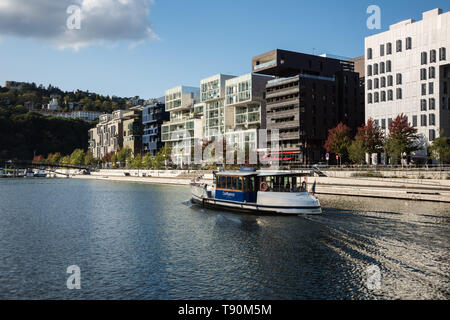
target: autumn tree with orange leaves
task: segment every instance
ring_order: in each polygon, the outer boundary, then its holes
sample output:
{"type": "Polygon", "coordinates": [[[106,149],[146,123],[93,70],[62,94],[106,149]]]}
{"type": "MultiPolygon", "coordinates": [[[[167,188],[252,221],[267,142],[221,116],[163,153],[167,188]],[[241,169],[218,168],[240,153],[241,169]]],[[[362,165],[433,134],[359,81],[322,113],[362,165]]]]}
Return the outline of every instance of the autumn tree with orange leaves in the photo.
{"type": "Polygon", "coordinates": [[[341,122],[334,128],[329,130],[328,138],[324,146],[327,152],[333,153],[340,156],[341,158],[346,159],[348,158],[348,150],[350,146],[351,142],[351,129],[346,125],[341,122]]]}

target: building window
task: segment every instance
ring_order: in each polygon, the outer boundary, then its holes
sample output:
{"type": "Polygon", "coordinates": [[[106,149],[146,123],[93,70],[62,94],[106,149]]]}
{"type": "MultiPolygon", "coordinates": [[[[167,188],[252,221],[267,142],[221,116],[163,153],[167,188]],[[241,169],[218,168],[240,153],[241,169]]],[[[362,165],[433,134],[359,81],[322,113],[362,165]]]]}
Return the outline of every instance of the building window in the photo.
{"type": "Polygon", "coordinates": [[[381,77],[381,87],[384,88],[386,87],[386,78],[385,77],[381,77]]]}
{"type": "Polygon", "coordinates": [[[423,80],[427,80],[427,73],[425,68],[422,68],[420,71],[420,79],[423,80]]]}
{"type": "Polygon", "coordinates": [[[389,75],[387,79],[388,85],[389,86],[393,86],[393,76],[389,75]]]}
{"type": "Polygon", "coordinates": [[[436,50],[431,50],[430,53],[430,63],[435,63],[436,61],[436,50]]]}
{"type": "Polygon", "coordinates": [[[381,74],[385,73],[385,64],[386,63],[382,62],[380,64],[380,72],[381,74]]]}
{"type": "Polygon", "coordinates": [[[374,88],[377,89],[379,88],[379,80],[377,77],[374,81],[374,88]]]}
{"type": "Polygon", "coordinates": [[[422,84],[421,87],[421,92],[422,96],[426,95],[426,84],[422,84]]]}
{"type": "Polygon", "coordinates": [[[370,78],[367,83],[368,89],[368,90],[372,90],[372,81],[370,78]]]}
{"type": "Polygon", "coordinates": [[[413,127],[417,127],[417,115],[413,115],[413,121],[412,125],[413,127]]]}
{"type": "Polygon", "coordinates": [[[429,125],[431,126],[435,126],[435,114],[429,114],[429,125]]]}
{"type": "Polygon", "coordinates": [[[392,122],[392,118],[388,118],[388,127],[390,130],[392,122]]]}
{"type": "Polygon", "coordinates": [[[442,61],[446,60],[446,48],[444,47],[440,48],[439,51],[440,61],[442,61]]]}
{"type": "Polygon", "coordinates": [[[397,85],[401,85],[402,83],[402,74],[398,73],[397,75],[396,73],[396,83],[397,85]]]}
{"type": "Polygon", "coordinates": [[[392,43],[387,43],[386,46],[386,54],[388,55],[392,54],[392,43]]]}
{"type": "Polygon", "coordinates": [[[391,72],[392,70],[392,63],[389,59],[386,63],[386,72],[391,72]]]}
{"type": "Polygon", "coordinates": [[[426,99],[421,99],[421,111],[426,111],[427,109],[427,103],[426,99]]]}
{"type": "MultiPolygon", "coordinates": [[[[429,70],[429,78],[431,79],[435,79],[436,76],[435,67],[430,67],[429,70]]],[[[425,78],[424,80],[426,80],[425,78]]]]}
{"type": "Polygon", "coordinates": [[[396,52],[402,52],[402,40],[397,40],[396,45],[396,52]]]}
{"type": "Polygon", "coordinates": [[[431,94],[429,95],[434,94],[434,84],[435,83],[431,82],[429,84],[429,92],[427,93],[431,94]]]}
{"type": "Polygon", "coordinates": [[[384,102],[386,101],[386,93],[387,92],[383,91],[381,93],[381,101],[384,102]]]}
{"type": "Polygon", "coordinates": [[[367,72],[368,76],[372,76],[372,65],[368,65],[367,68],[367,72]]]}
{"type": "Polygon", "coordinates": [[[398,100],[402,99],[402,90],[401,88],[397,88],[396,93],[396,99],[398,100]]]}
{"type": "Polygon", "coordinates": [[[378,70],[379,72],[378,68],[378,64],[374,64],[373,68],[374,67],[373,73],[374,75],[378,75],[378,70]]]}
{"type": "Polygon", "coordinates": [[[368,103],[371,104],[373,103],[373,97],[372,93],[368,93],[368,103]]]}
{"type": "Polygon", "coordinates": [[[435,110],[435,98],[430,98],[429,101],[429,110],[435,110]]]}
{"type": "Polygon", "coordinates": [[[430,129],[429,132],[429,141],[434,141],[436,138],[435,130],[434,129],[430,129]]]}
{"type": "Polygon", "coordinates": [[[379,102],[379,94],[380,93],[376,92],[374,94],[374,102],[377,103],[379,102]]]}
{"type": "Polygon", "coordinates": [[[386,119],[382,119],[381,122],[381,129],[384,129],[382,130],[386,129],[386,119]]]}
{"type": "Polygon", "coordinates": [[[427,115],[421,115],[421,126],[426,127],[427,125],[427,115]]]}
{"type": "Polygon", "coordinates": [[[406,40],[406,50],[408,50],[412,49],[412,39],[411,37],[407,37],[406,40]]]}
{"type": "Polygon", "coordinates": [[[388,90],[388,101],[392,101],[393,99],[393,90],[388,90]]]}
{"type": "Polygon", "coordinates": [[[385,46],[386,45],[382,44],[380,46],[380,56],[384,56],[385,54],[385,46]]]}
{"type": "Polygon", "coordinates": [[[427,64],[427,52],[422,52],[421,55],[421,64],[423,65],[427,64]]]}
{"type": "Polygon", "coordinates": [[[367,51],[367,59],[369,60],[373,58],[372,52],[372,48],[368,48],[367,51]]]}

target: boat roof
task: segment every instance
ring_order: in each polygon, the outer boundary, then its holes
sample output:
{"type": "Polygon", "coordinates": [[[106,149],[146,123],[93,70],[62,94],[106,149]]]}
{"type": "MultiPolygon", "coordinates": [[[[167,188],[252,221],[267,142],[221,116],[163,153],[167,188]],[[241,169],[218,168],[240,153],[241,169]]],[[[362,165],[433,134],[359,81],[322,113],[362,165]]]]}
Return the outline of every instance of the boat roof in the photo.
{"type": "Polygon", "coordinates": [[[269,171],[249,172],[241,172],[237,171],[233,172],[229,171],[227,172],[216,172],[215,175],[226,176],[240,176],[244,177],[251,176],[268,177],[273,176],[305,176],[309,174],[305,173],[286,172],[280,171],[269,171]]]}
{"type": "Polygon", "coordinates": [[[241,172],[235,171],[237,172],[218,172],[214,173],[217,175],[224,176],[255,176],[259,174],[256,172],[241,172]]]}

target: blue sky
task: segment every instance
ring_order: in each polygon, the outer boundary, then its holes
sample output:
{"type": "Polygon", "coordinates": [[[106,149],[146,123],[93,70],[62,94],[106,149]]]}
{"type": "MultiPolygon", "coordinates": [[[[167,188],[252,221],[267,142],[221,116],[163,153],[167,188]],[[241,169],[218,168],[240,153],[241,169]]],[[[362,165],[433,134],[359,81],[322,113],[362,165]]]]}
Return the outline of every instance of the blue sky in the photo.
{"type": "MultiPolygon", "coordinates": [[[[366,21],[369,15],[365,12],[369,5],[376,4],[382,9],[382,31],[388,29],[390,24],[410,18],[420,20],[422,12],[439,7],[448,12],[450,5],[449,0],[423,1],[363,1],[359,0],[335,1],[320,1],[282,0],[274,1],[252,0],[229,1],[201,0],[190,1],[182,0],[155,0],[150,6],[149,20],[151,28],[157,38],[132,47],[126,39],[106,41],[103,45],[91,45],[75,50],[70,48],[58,49],[44,37],[20,33],[15,35],[0,28],[0,80],[2,84],[6,80],[26,81],[59,86],[63,90],[83,89],[107,95],[130,96],[138,95],[144,98],[162,96],[166,89],[179,85],[199,86],[200,79],[219,73],[238,75],[250,72],[252,56],[277,48],[310,53],[328,53],[350,57],[363,55],[364,37],[380,31],[367,30],[366,21]]],[[[0,18],[2,8],[0,4],[0,18]]]]}

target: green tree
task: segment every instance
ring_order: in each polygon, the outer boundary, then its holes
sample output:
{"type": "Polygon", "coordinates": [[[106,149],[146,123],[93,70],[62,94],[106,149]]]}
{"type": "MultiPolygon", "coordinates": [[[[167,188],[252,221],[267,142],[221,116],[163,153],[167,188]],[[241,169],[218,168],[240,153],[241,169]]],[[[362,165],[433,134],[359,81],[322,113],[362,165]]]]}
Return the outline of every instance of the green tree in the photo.
{"type": "Polygon", "coordinates": [[[131,157],[132,151],[130,148],[122,148],[124,149],[119,149],[116,154],[117,154],[117,161],[120,162],[121,165],[126,163],[127,159],[128,159],[131,157]]]}
{"type": "Polygon", "coordinates": [[[324,146],[327,151],[338,155],[345,160],[348,156],[348,149],[351,143],[351,138],[350,134],[351,132],[350,128],[341,122],[334,129],[330,129],[329,132],[328,138],[324,146]]]}
{"type": "Polygon", "coordinates": [[[438,160],[441,165],[450,162],[450,138],[448,137],[443,136],[443,131],[440,132],[440,137],[436,138],[433,142],[431,146],[429,148],[432,158],[438,160]]]}
{"type": "Polygon", "coordinates": [[[153,165],[153,161],[152,157],[148,154],[147,154],[142,158],[142,162],[143,168],[147,169],[151,169],[153,165]]]}
{"type": "Polygon", "coordinates": [[[84,164],[87,165],[93,165],[94,163],[94,157],[92,153],[93,152],[87,151],[84,157],[84,164]]]}
{"type": "Polygon", "coordinates": [[[137,169],[142,169],[143,165],[142,167],[142,157],[139,153],[133,160],[132,158],[131,164],[132,168],[137,169]]]}
{"type": "Polygon", "coordinates": [[[419,137],[417,133],[417,129],[409,125],[408,126],[407,117],[403,114],[401,114],[392,121],[389,131],[389,135],[385,147],[387,153],[392,160],[393,163],[398,164],[401,160],[404,155],[409,156],[413,152],[419,150],[418,141],[419,137]]]}
{"type": "Polygon", "coordinates": [[[77,149],[73,151],[73,152],[70,156],[70,163],[73,165],[81,165],[84,163],[85,155],[84,151],[81,149],[77,149]]]}
{"type": "Polygon", "coordinates": [[[349,147],[348,152],[349,150],[349,157],[352,162],[358,164],[364,164],[365,162],[366,149],[364,148],[364,144],[362,140],[360,139],[355,139],[349,147]]]}
{"type": "Polygon", "coordinates": [[[70,156],[67,155],[67,156],[62,157],[60,160],[60,164],[70,164],[70,156]]]}

